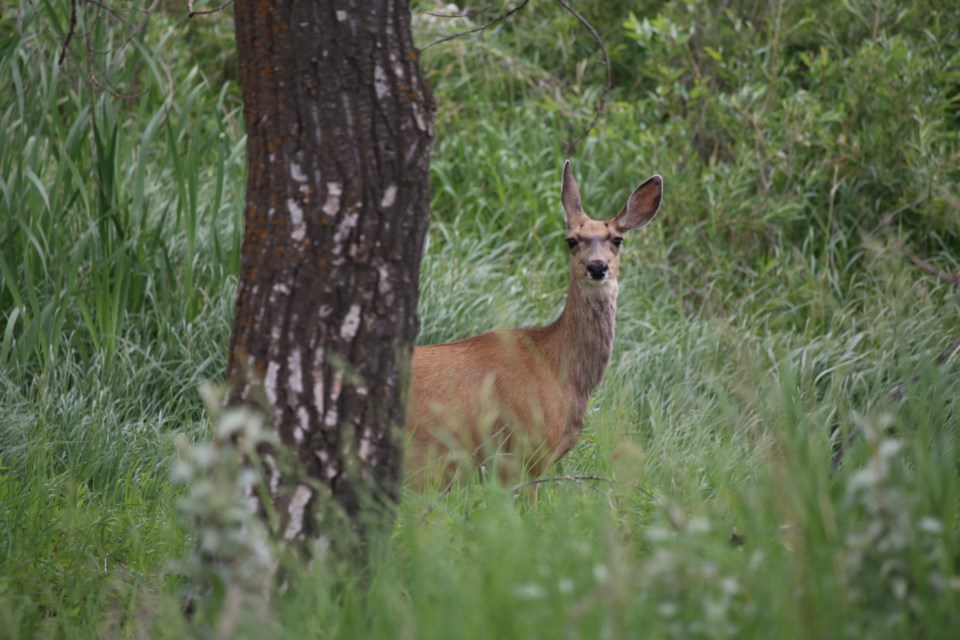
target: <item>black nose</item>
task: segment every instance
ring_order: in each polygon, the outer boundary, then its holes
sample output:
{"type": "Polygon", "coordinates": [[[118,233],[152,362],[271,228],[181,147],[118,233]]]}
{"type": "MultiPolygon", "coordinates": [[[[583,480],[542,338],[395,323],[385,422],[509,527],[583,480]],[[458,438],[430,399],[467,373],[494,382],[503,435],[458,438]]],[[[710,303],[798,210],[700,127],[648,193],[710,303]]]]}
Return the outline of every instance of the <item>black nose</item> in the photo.
{"type": "Polygon", "coordinates": [[[608,270],[608,266],[605,262],[599,261],[594,261],[587,264],[587,270],[591,278],[595,280],[602,280],[606,275],[608,270]]]}

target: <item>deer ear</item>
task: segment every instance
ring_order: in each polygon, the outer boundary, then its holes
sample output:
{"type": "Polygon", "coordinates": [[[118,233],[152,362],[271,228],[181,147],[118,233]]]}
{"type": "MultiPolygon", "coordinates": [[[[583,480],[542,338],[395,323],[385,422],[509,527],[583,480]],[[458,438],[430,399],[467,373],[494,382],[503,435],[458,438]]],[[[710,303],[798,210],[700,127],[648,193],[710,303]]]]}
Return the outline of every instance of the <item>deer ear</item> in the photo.
{"type": "Polygon", "coordinates": [[[621,231],[629,231],[643,227],[653,219],[660,205],[662,194],[662,179],[660,175],[654,175],[634,190],[626,204],[613,221],[621,231]]]}
{"type": "Polygon", "coordinates": [[[579,191],[577,184],[573,177],[570,160],[566,160],[564,165],[563,172],[561,194],[561,199],[565,213],[567,228],[570,230],[578,226],[588,219],[583,209],[579,191]]]}

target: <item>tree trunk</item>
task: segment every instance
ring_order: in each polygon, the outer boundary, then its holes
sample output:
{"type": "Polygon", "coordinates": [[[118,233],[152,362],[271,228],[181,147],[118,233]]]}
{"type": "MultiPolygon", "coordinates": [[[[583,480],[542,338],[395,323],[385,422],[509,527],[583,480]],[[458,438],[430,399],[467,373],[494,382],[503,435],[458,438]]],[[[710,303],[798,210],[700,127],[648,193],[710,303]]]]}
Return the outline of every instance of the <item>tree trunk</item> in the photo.
{"type": "Polygon", "coordinates": [[[266,455],[269,493],[278,518],[278,533],[287,540],[306,541],[325,535],[317,515],[324,508],[318,494],[328,492],[356,525],[370,495],[383,504],[398,500],[409,355],[420,325],[416,315],[419,269],[429,207],[429,154],[433,137],[434,102],[418,68],[418,51],[413,47],[408,0],[321,0],[294,2],[237,0],[235,22],[249,161],[242,260],[230,352],[231,404],[263,397],[282,443],[292,450],[298,463],[295,479],[266,455]]]}

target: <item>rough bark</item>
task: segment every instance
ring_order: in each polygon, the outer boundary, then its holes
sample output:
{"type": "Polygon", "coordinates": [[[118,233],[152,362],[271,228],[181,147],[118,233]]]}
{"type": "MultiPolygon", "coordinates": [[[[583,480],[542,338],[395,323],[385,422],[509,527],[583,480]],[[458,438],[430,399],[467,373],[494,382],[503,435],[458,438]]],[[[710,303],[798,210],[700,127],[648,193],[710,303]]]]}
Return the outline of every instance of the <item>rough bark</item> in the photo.
{"type": "Polygon", "coordinates": [[[252,402],[261,386],[281,441],[296,453],[298,470],[314,482],[292,478],[267,455],[269,492],[278,517],[278,533],[288,540],[313,540],[321,536],[317,486],[327,490],[356,524],[371,492],[381,503],[397,500],[401,473],[406,370],[417,331],[418,277],[429,203],[429,155],[433,134],[434,100],[420,74],[407,0],[315,0],[311,1],[237,0],[235,20],[249,164],[242,257],[228,370],[233,384],[228,402],[252,402]]]}

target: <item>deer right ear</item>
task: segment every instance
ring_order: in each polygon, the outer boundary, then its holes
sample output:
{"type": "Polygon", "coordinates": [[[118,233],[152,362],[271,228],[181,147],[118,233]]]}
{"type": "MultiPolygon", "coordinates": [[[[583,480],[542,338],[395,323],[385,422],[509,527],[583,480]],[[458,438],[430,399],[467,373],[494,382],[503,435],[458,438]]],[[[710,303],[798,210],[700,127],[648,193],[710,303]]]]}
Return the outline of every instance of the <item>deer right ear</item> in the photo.
{"type": "Polygon", "coordinates": [[[577,184],[573,177],[570,160],[566,160],[564,165],[563,172],[561,192],[561,199],[565,213],[567,229],[571,230],[582,224],[589,219],[583,210],[581,198],[577,184]]]}

